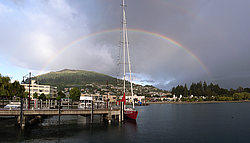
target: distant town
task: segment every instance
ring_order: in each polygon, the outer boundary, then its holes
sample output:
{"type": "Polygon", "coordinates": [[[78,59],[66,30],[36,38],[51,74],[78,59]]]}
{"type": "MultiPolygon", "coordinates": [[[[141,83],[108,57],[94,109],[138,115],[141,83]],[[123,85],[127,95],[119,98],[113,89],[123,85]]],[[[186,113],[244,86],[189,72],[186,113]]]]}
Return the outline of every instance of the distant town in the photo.
{"type": "MultiPolygon", "coordinates": [[[[70,94],[71,89],[72,90],[79,90],[80,92],[80,96],[89,96],[94,98],[92,99],[99,99],[103,98],[102,100],[106,101],[108,98],[109,102],[110,102],[114,103],[122,97],[123,93],[123,88],[121,84],[119,84],[115,86],[111,84],[107,85],[99,85],[92,83],[94,84],[86,84],[83,88],[79,88],[73,87],[65,88],[61,91],[65,96],[62,97],[66,99],[74,96],[70,94]]],[[[134,85],[133,89],[134,93],[134,98],[131,97],[130,88],[126,88],[126,97],[127,103],[132,103],[133,99],[136,101],[134,102],[143,102],[141,103],[160,101],[170,100],[175,100],[175,96],[174,98],[171,93],[165,90],[161,90],[155,87],[147,85],[148,86],[134,85]]],[[[31,98],[33,99],[39,97],[39,96],[44,94],[45,95],[47,99],[55,99],[59,96],[58,95],[57,87],[52,86],[50,85],[46,85],[38,84],[35,80],[31,80],[30,89],[31,98]]],[[[25,92],[28,93],[29,91],[29,84],[27,83],[22,83],[22,84],[25,88],[25,92]]]]}
{"type": "MultiPolygon", "coordinates": [[[[41,84],[37,81],[31,78],[30,83],[26,81],[22,81],[20,85],[18,81],[11,83],[9,77],[1,76],[1,86],[0,91],[1,98],[6,101],[1,106],[7,105],[6,100],[14,100],[18,101],[20,96],[26,98],[26,103],[29,96],[30,96],[31,101],[38,100],[60,100],[66,102],[76,102],[80,101],[80,97],[90,97],[95,102],[99,101],[106,102],[108,101],[111,104],[115,104],[122,98],[123,94],[123,88],[122,84],[103,84],[89,83],[81,86],[75,87],[67,87],[60,90],[55,86],[48,84],[41,84]]],[[[126,103],[130,105],[133,101],[138,105],[145,105],[149,103],[183,103],[196,102],[219,101],[245,101],[250,100],[250,89],[248,88],[239,87],[236,89],[230,89],[230,90],[221,88],[216,84],[208,84],[205,82],[200,82],[196,83],[192,83],[189,88],[185,85],[180,85],[173,87],[171,91],[162,90],[150,85],[141,86],[141,85],[133,84],[133,89],[134,95],[132,98],[129,85],[126,89],[126,103]]]]}
{"type": "MultiPolygon", "coordinates": [[[[126,90],[126,102],[130,104],[134,101],[137,103],[139,102],[144,103],[157,102],[155,103],[164,102],[190,102],[213,101],[233,101],[246,100],[250,100],[250,88],[244,88],[240,87],[235,90],[233,89],[228,90],[221,88],[217,85],[212,84],[208,85],[204,81],[203,85],[200,81],[199,83],[191,85],[189,90],[186,86],[180,86],[174,87],[171,91],[162,90],[150,85],[143,86],[134,84],[133,86],[134,96],[132,98],[129,86],[126,90]]],[[[74,97],[70,93],[71,90],[80,90],[80,96],[87,96],[92,97],[94,101],[99,100],[108,101],[112,103],[116,103],[119,99],[120,100],[123,94],[123,89],[122,84],[118,84],[115,86],[111,84],[105,85],[98,85],[93,83],[91,84],[87,84],[81,88],[69,87],[71,88],[64,88],[61,92],[66,95],[62,97],[66,99],[74,97]]],[[[33,94],[38,95],[44,94],[52,99],[56,99],[58,96],[57,92],[57,88],[49,85],[41,85],[37,84],[35,80],[32,80],[31,85],[31,96],[34,100],[33,94]]],[[[28,92],[28,84],[20,84],[25,86],[25,91],[28,92]]],[[[78,94],[78,97],[74,100],[80,99],[78,94]]]]}

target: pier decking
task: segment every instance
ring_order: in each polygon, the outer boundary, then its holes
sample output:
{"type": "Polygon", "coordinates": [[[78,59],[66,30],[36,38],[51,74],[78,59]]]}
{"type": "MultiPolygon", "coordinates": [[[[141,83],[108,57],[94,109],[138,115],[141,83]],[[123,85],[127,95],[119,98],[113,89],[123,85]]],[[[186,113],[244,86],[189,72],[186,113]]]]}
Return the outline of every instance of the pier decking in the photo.
{"type": "MultiPolygon", "coordinates": [[[[90,109],[61,109],[59,114],[59,110],[57,109],[29,109],[31,110],[24,109],[23,111],[23,115],[26,116],[49,116],[66,115],[90,115],[92,114],[92,110],[90,109]]],[[[111,116],[116,115],[120,115],[120,109],[94,109],[93,111],[93,115],[106,115],[110,114],[111,116]]],[[[21,111],[16,109],[8,110],[10,109],[0,109],[0,116],[19,116],[21,111]]]]}
{"type": "Polygon", "coordinates": [[[119,122],[123,121],[124,118],[121,110],[116,108],[115,109],[111,108],[107,109],[107,108],[94,109],[92,105],[92,109],[47,109],[22,109],[24,110],[18,109],[0,109],[0,116],[13,116],[17,117],[17,123],[22,127],[24,127],[26,123],[30,123],[31,125],[31,121],[35,120],[40,119],[45,116],[59,116],[59,124],[60,122],[60,116],[71,115],[75,115],[90,116],[91,118],[91,122],[93,122],[93,116],[96,115],[100,115],[106,120],[110,123],[113,118],[115,119],[119,119],[119,122]]]}

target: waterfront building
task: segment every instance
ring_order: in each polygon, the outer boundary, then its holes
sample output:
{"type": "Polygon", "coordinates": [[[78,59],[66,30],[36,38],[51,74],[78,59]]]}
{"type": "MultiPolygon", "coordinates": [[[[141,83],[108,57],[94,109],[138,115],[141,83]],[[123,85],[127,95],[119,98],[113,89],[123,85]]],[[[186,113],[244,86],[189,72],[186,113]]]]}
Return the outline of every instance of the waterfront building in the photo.
{"type": "Polygon", "coordinates": [[[101,98],[100,94],[93,94],[81,93],[81,95],[80,100],[81,98],[84,99],[84,97],[91,97],[91,98],[95,103],[95,101],[99,101],[102,100],[102,96],[101,98]]]}
{"type": "Polygon", "coordinates": [[[116,103],[117,100],[117,96],[115,95],[106,94],[104,95],[103,96],[103,100],[106,101],[107,101],[108,98],[109,100],[109,102],[114,103],[116,103]]]}
{"type": "MultiPolygon", "coordinates": [[[[36,93],[38,94],[39,97],[43,92],[46,96],[50,96],[51,98],[55,98],[57,94],[57,87],[56,87],[49,85],[42,85],[37,83],[36,80],[31,80],[30,89],[30,95],[33,100],[33,94],[36,93]]],[[[29,92],[29,83],[22,83],[21,86],[22,84],[25,88],[25,92],[29,92]]]]}
{"type": "Polygon", "coordinates": [[[174,101],[178,100],[178,97],[174,95],[168,96],[170,95],[165,96],[168,98],[165,98],[165,100],[170,101],[174,101]]]}
{"type": "Polygon", "coordinates": [[[85,94],[81,94],[81,97],[85,97],[84,96],[88,97],[92,97],[92,98],[94,102],[101,101],[107,101],[108,98],[109,100],[109,102],[116,103],[117,99],[116,101],[117,98],[116,97],[118,96],[106,94],[102,95],[98,93],[94,94],[89,94],[83,93],[85,94]]]}
{"type": "Polygon", "coordinates": [[[129,95],[125,96],[126,100],[126,102],[131,103],[132,103],[134,98],[135,102],[139,102],[137,101],[144,102],[145,100],[145,96],[138,96],[134,94],[133,96],[129,95]]]}

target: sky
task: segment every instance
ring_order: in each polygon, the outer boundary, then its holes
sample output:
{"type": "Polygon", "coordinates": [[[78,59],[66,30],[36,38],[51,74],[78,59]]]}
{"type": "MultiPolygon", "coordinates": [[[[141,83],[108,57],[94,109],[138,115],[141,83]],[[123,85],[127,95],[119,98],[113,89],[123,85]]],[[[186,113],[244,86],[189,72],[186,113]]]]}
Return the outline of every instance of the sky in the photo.
{"type": "MultiPolygon", "coordinates": [[[[193,82],[205,81],[215,83],[225,88],[250,87],[250,33],[249,0],[154,0],[126,0],[126,11],[130,53],[131,59],[133,78],[133,82],[145,85],[150,84],[162,89],[170,89],[174,86],[187,83],[189,85],[193,82]]],[[[118,63],[121,63],[120,58],[120,41],[121,13],[120,0],[5,0],[0,0],[0,73],[5,76],[10,76],[13,80],[17,80],[21,81],[23,76],[30,72],[34,75],[43,74],[52,71],[58,71],[64,69],[74,69],[94,71],[107,74],[115,77],[122,75],[121,68],[118,63]]]]}

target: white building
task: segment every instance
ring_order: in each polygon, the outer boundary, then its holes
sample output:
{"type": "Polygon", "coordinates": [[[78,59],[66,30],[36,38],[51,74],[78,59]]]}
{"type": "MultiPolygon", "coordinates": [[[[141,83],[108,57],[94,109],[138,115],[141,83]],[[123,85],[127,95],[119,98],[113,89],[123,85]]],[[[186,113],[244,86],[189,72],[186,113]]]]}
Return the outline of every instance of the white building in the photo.
{"type": "Polygon", "coordinates": [[[109,94],[102,95],[97,93],[98,94],[81,94],[81,98],[83,96],[87,96],[92,97],[94,102],[103,101],[107,101],[108,98],[110,103],[111,102],[115,103],[117,100],[116,101],[117,97],[118,96],[113,95],[109,95],[109,94]]]}
{"type": "MultiPolygon", "coordinates": [[[[48,85],[43,85],[37,84],[35,80],[31,80],[30,89],[30,95],[33,100],[33,94],[36,93],[38,94],[39,97],[43,92],[46,96],[55,97],[56,97],[57,93],[57,87],[55,87],[48,85]]],[[[29,92],[29,84],[24,83],[24,85],[22,82],[21,86],[22,84],[25,88],[25,92],[29,92]]]]}
{"type": "Polygon", "coordinates": [[[141,101],[141,102],[145,101],[145,96],[139,96],[136,95],[132,96],[125,96],[126,100],[126,102],[131,103],[133,102],[133,97],[135,100],[136,101],[141,101]]]}

